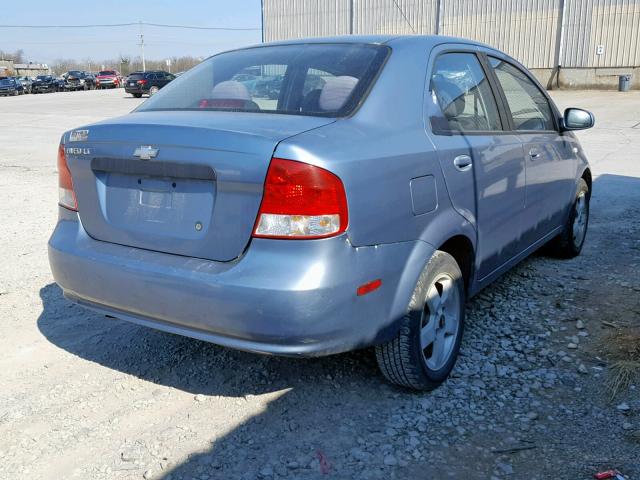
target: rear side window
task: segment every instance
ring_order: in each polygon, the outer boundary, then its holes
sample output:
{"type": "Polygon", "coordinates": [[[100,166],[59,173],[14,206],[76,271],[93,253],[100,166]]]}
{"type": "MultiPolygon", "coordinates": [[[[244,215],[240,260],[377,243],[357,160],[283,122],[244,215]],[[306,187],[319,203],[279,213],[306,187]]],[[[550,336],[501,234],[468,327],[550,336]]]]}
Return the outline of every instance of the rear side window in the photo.
{"type": "Polygon", "coordinates": [[[430,89],[432,100],[437,107],[438,114],[431,116],[431,123],[433,131],[447,133],[456,132],[472,132],[501,130],[502,126],[496,102],[481,65],[476,55],[469,53],[446,53],[438,56],[434,64],[431,78],[430,89]]]}
{"type": "Polygon", "coordinates": [[[515,130],[555,130],[555,124],[553,118],[552,110],[546,97],[524,72],[510,64],[494,57],[488,57],[504,93],[513,119],[515,130]]]}
{"type": "Polygon", "coordinates": [[[348,115],[361,102],[383,64],[390,49],[379,45],[347,44],[296,44],[253,48],[224,53],[211,58],[177,78],[141,106],[137,111],[164,110],[220,110],[329,116],[334,117],[348,115]]]}

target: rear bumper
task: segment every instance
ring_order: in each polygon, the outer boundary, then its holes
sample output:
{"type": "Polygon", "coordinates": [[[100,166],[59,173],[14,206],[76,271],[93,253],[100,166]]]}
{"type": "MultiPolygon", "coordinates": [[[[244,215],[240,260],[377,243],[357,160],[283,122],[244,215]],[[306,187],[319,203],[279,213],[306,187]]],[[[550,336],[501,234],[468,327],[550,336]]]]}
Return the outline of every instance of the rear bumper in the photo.
{"type": "Polygon", "coordinates": [[[123,88],[125,88],[125,92],[128,93],[132,94],[137,93],[143,94],[144,93],[148,93],[148,90],[144,90],[143,88],[139,87],[132,87],[127,85],[123,88]]]}
{"type": "Polygon", "coordinates": [[[64,211],[49,242],[49,258],[54,277],[68,299],[97,311],[147,326],[243,350],[289,356],[317,356],[347,351],[385,341],[395,335],[396,319],[403,314],[415,283],[406,281],[407,270],[414,269],[416,279],[424,263],[409,260],[429,257],[434,249],[424,242],[407,242],[369,247],[353,248],[345,236],[317,241],[286,241],[255,239],[242,257],[232,262],[216,262],[143,250],[95,240],[88,236],[74,213],[64,211]],[[382,288],[362,297],[356,295],[357,286],[377,278],[383,279],[382,288]]]}

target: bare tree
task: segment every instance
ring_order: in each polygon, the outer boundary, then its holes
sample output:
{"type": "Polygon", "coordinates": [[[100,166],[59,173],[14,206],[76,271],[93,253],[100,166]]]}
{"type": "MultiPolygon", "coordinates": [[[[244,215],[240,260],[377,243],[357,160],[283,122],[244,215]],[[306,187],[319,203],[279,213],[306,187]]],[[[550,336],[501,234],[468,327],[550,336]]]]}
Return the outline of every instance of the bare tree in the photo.
{"type": "MultiPolygon", "coordinates": [[[[81,62],[71,59],[58,58],[49,64],[54,74],[59,75],[71,70],[80,70],[97,71],[103,69],[102,66],[107,70],[112,69],[118,70],[122,75],[127,75],[133,72],[142,70],[142,62],[140,57],[130,57],[125,55],[121,55],[115,59],[95,60],[90,58],[86,58],[81,62]]],[[[171,57],[171,68],[172,72],[181,72],[189,69],[201,62],[203,59],[190,56],[184,56],[182,57],[171,57]]],[[[167,70],[166,60],[146,60],[146,70],[167,70]]]]}
{"type": "Polygon", "coordinates": [[[0,50],[0,60],[5,60],[12,61],[15,63],[24,63],[24,52],[21,48],[13,52],[8,52],[0,50]]]}

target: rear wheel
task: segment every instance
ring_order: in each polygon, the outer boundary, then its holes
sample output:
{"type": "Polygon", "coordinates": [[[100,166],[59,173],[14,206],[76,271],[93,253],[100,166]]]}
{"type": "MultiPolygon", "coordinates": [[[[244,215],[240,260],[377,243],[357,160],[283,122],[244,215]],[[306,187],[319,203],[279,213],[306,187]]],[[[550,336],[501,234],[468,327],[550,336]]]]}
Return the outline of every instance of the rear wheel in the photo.
{"type": "Polygon", "coordinates": [[[141,98],[142,96],[142,94],[140,93],[133,93],[132,95],[136,98],[141,98]]]}
{"type": "Polygon", "coordinates": [[[588,226],[590,203],[590,193],[588,185],[584,179],[580,179],[574,202],[571,209],[568,219],[561,234],[552,240],[548,246],[548,251],[553,255],[564,258],[572,258],[580,254],[585,241],[588,226]]]}
{"type": "Polygon", "coordinates": [[[464,314],[465,294],[462,273],[455,259],[446,252],[436,251],[421,274],[411,298],[406,315],[402,318],[399,333],[390,341],[376,347],[376,359],[383,374],[390,382],[416,390],[431,390],[437,387],[447,378],[455,363],[460,347],[464,326],[464,314]]]}
{"type": "Polygon", "coordinates": [[[152,86],[149,90],[149,96],[153,96],[155,94],[159,91],[159,88],[156,86],[152,86]]]}

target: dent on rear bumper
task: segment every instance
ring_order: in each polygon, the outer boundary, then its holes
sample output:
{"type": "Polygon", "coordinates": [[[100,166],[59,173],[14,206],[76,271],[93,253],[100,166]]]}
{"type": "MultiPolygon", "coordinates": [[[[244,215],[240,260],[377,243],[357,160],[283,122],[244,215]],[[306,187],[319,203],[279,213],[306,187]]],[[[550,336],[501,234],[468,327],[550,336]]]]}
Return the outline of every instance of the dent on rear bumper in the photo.
{"type": "Polygon", "coordinates": [[[232,262],[217,262],[143,250],[95,240],[87,235],[75,214],[64,213],[49,242],[49,258],[54,278],[69,299],[92,309],[143,325],[243,350],[282,355],[325,355],[362,347],[385,341],[396,333],[395,321],[403,314],[424,261],[433,254],[433,247],[423,242],[406,242],[366,247],[352,247],[346,236],[314,241],[290,241],[255,239],[242,257],[232,262]],[[356,296],[357,286],[377,278],[383,279],[382,288],[362,297],[356,296]]]}

